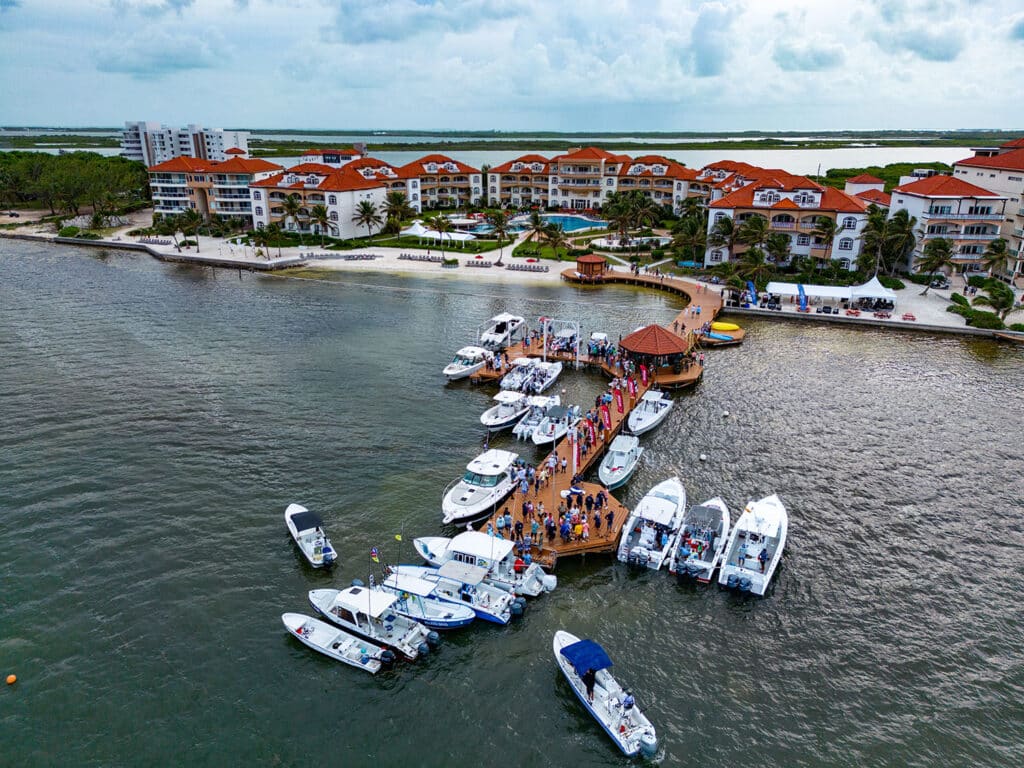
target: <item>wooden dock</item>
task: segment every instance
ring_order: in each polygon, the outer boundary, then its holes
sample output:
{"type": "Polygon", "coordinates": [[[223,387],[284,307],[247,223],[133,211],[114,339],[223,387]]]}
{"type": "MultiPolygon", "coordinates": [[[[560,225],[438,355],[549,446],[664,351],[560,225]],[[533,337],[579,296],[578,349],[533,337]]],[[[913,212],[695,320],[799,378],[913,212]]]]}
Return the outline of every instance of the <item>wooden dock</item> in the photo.
{"type": "MultiPolygon", "coordinates": [[[[721,294],[696,282],[614,271],[607,273],[600,282],[582,281],[572,269],[562,272],[562,278],[570,282],[597,285],[608,283],[624,283],[663,290],[689,298],[689,303],[666,329],[684,339],[690,348],[698,343],[708,347],[713,340],[699,342],[696,332],[704,322],[713,321],[723,306],[721,294]]],[[[616,551],[621,530],[631,511],[608,493],[608,500],[602,514],[612,511],[613,521],[610,528],[603,519],[600,528],[590,523],[588,540],[563,542],[558,533],[551,542],[541,527],[542,543],[535,542],[532,551],[533,560],[550,569],[563,557],[591,553],[607,553],[616,551]]],[[[686,370],[676,373],[670,370],[653,371],[646,386],[638,379],[636,399],[623,390],[623,411],[619,412],[615,402],[609,406],[611,426],[591,446],[575,470],[577,475],[583,475],[599,463],[614,437],[620,433],[631,411],[644,393],[653,387],[668,388],[693,385],[701,378],[703,368],[692,363],[686,370]]],[[[526,496],[517,491],[489,518],[478,525],[478,530],[486,530],[489,523],[495,525],[497,515],[508,509],[514,522],[522,520],[526,534],[530,531],[532,521],[523,518],[523,504],[532,501],[535,511],[542,502],[545,510],[556,516],[562,493],[569,490],[573,474],[572,446],[566,437],[555,445],[554,452],[559,470],[537,491],[532,484],[526,496]],[[563,474],[560,470],[562,458],[567,460],[567,469],[563,474]]],[[[539,344],[528,346],[522,341],[506,349],[502,368],[481,370],[470,379],[479,383],[492,383],[500,380],[509,370],[509,361],[518,357],[542,357],[543,351],[539,344]]],[[[580,355],[581,364],[600,368],[609,378],[623,375],[622,367],[610,365],[605,359],[580,355]]],[[[576,362],[573,354],[564,352],[550,353],[546,357],[565,362],[576,362]]],[[[603,488],[599,484],[583,482],[578,485],[587,494],[595,495],[603,488]]],[[[729,333],[733,338],[728,344],[740,343],[745,333],[741,330],[729,333]]],[[[547,466],[551,453],[535,464],[538,472],[547,466]]]]}

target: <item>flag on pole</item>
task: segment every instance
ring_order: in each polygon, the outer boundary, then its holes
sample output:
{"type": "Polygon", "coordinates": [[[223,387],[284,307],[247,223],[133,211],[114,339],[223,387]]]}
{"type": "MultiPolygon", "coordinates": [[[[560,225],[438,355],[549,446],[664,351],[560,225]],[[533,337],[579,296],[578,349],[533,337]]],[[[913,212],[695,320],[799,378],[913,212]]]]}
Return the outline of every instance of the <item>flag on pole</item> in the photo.
{"type": "Polygon", "coordinates": [[[403,540],[401,534],[396,534],[394,538],[395,538],[395,540],[400,542],[403,540]]]}
{"type": "Polygon", "coordinates": [[[624,407],[622,391],[621,389],[615,389],[614,396],[615,400],[617,409],[620,414],[624,412],[624,407]]]}
{"type": "Polygon", "coordinates": [[[642,383],[646,386],[647,385],[648,375],[646,366],[642,363],[640,366],[640,371],[642,383]]]}
{"type": "Polygon", "coordinates": [[[372,547],[370,553],[370,559],[375,563],[380,563],[379,555],[379,551],[377,547],[372,547]]]}

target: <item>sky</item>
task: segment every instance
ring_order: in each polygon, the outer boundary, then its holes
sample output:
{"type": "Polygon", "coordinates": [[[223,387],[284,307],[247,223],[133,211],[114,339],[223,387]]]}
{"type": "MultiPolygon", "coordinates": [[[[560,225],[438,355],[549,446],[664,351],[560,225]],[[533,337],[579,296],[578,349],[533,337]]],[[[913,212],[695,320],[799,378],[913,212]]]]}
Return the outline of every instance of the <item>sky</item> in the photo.
{"type": "Polygon", "coordinates": [[[1024,128],[1024,5],[1015,0],[451,0],[0,0],[0,125],[117,126],[134,119],[229,128],[617,131],[685,131],[1024,128]]]}

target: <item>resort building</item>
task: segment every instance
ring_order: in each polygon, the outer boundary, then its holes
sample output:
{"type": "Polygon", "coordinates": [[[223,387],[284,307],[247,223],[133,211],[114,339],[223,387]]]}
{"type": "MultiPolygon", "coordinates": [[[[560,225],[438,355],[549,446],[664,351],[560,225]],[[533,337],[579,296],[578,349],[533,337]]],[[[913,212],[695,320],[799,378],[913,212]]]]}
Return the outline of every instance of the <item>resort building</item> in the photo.
{"type": "Polygon", "coordinates": [[[619,171],[631,160],[627,155],[616,155],[596,147],[571,149],[565,154],[550,159],[549,198],[551,207],[578,210],[599,209],[610,194],[616,190],[619,171]]]}
{"type": "Polygon", "coordinates": [[[347,239],[379,232],[383,224],[371,225],[369,229],[363,224],[354,221],[360,203],[367,201],[373,203],[382,219],[387,187],[382,180],[367,177],[350,163],[339,168],[317,163],[303,163],[253,183],[248,190],[251,198],[252,222],[256,228],[263,228],[272,223],[279,224],[285,231],[317,235],[323,233],[334,237],[347,239]],[[318,222],[313,215],[313,208],[324,205],[327,215],[326,223],[318,222]],[[296,198],[298,209],[291,215],[286,209],[286,200],[292,196],[296,198]]]}
{"type": "Polygon", "coordinates": [[[1024,137],[1004,144],[997,148],[975,149],[975,156],[954,163],[954,176],[1006,197],[1005,214],[1001,223],[1001,237],[1007,241],[1010,257],[1004,270],[995,273],[1004,280],[1012,280],[1024,272],[1024,137]]]}
{"type": "Polygon", "coordinates": [[[898,210],[904,210],[917,219],[917,242],[906,266],[911,270],[916,259],[920,258],[929,239],[943,238],[951,241],[956,255],[954,262],[960,272],[982,271],[980,258],[990,242],[1000,237],[1000,228],[1005,218],[1007,198],[953,176],[933,175],[897,187],[893,190],[889,218],[898,210]]]}
{"type": "Polygon", "coordinates": [[[420,177],[411,176],[402,168],[398,168],[378,159],[364,157],[353,161],[348,166],[359,173],[364,179],[378,181],[385,187],[388,193],[395,192],[400,192],[404,194],[409,205],[418,213],[422,212],[420,193],[420,177]]]}
{"type": "MultiPolygon", "coordinates": [[[[861,248],[861,234],[866,223],[868,202],[831,187],[824,187],[805,177],[793,175],[777,169],[761,169],[750,167],[743,169],[744,178],[752,175],[755,179],[715,200],[709,204],[708,232],[710,237],[716,223],[725,217],[732,218],[737,226],[757,215],[767,219],[770,233],[781,232],[789,237],[790,257],[796,256],[835,260],[845,269],[854,270],[861,248]],[[836,233],[832,243],[815,234],[822,216],[836,222],[836,233]]],[[[729,253],[726,247],[708,245],[705,255],[705,264],[711,266],[729,260],[729,253]]],[[[737,244],[733,249],[734,258],[750,246],[737,244]]],[[[736,172],[728,172],[713,187],[730,179],[736,172]]]]}
{"type": "Polygon", "coordinates": [[[550,183],[549,160],[538,154],[528,154],[491,168],[488,172],[487,202],[493,206],[517,208],[531,206],[548,207],[549,203],[550,183]]]}
{"type": "Polygon", "coordinates": [[[251,221],[252,213],[250,202],[249,186],[282,170],[281,166],[259,159],[243,158],[241,149],[229,149],[226,153],[230,159],[219,162],[187,157],[177,157],[152,166],[148,169],[151,193],[155,214],[162,216],[177,215],[188,209],[196,210],[206,219],[213,217],[251,221]]]}
{"type": "Polygon", "coordinates": [[[317,163],[337,168],[366,156],[366,147],[362,143],[348,148],[317,148],[306,150],[302,155],[302,163],[317,163]]]}
{"type": "Polygon", "coordinates": [[[205,160],[223,161],[229,158],[227,151],[234,147],[248,155],[249,132],[243,131],[225,131],[221,129],[211,129],[192,124],[184,128],[171,128],[156,122],[126,122],[121,139],[121,157],[142,162],[148,167],[179,157],[191,157],[205,160]]]}
{"type": "Polygon", "coordinates": [[[405,178],[418,180],[417,199],[408,194],[409,201],[419,212],[427,208],[456,207],[482,203],[485,198],[481,171],[444,155],[438,154],[429,154],[402,167],[397,171],[405,178]]]}
{"type": "Polygon", "coordinates": [[[700,196],[695,192],[691,193],[690,185],[698,179],[698,172],[684,166],[678,162],[659,155],[645,155],[625,162],[620,168],[616,188],[620,192],[639,191],[656,202],[677,212],[681,209],[683,201],[692,196],[700,196]]]}

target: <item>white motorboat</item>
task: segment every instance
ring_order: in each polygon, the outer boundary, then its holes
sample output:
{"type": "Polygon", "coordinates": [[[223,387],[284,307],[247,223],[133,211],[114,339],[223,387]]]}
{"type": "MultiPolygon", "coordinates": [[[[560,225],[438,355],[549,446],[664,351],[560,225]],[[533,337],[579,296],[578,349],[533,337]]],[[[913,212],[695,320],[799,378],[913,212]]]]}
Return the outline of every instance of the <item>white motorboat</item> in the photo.
{"type": "Polygon", "coordinates": [[[641,397],[640,401],[629,415],[627,422],[627,427],[632,434],[639,435],[647,432],[658,426],[667,417],[673,406],[674,401],[670,399],[667,393],[657,390],[650,390],[641,397]]]}
{"type": "Polygon", "coordinates": [[[491,431],[498,431],[512,426],[522,418],[531,407],[527,395],[517,392],[502,390],[495,395],[493,399],[497,404],[485,411],[480,417],[481,423],[491,431]]]}
{"type": "Polygon", "coordinates": [[[679,535],[686,506],[686,492],[679,479],[674,477],[655,486],[641,500],[634,509],[622,530],[617,556],[620,561],[636,566],[658,570],[667,561],[679,535]]]}
{"type": "Polygon", "coordinates": [[[514,541],[498,538],[479,531],[467,531],[452,538],[442,537],[421,537],[414,540],[415,549],[429,564],[438,567],[452,560],[486,568],[488,572],[486,582],[518,595],[537,596],[544,592],[551,592],[557,585],[557,577],[545,573],[539,564],[522,565],[518,574],[515,567],[514,541]]]}
{"type": "Polygon", "coordinates": [[[399,565],[390,567],[391,574],[414,576],[435,584],[434,595],[448,602],[470,606],[479,618],[498,624],[508,624],[512,617],[522,615],[525,605],[525,598],[517,597],[502,589],[487,583],[487,569],[480,566],[470,565],[452,560],[445,563],[438,568],[412,565],[399,565]]]}
{"type": "Polygon", "coordinates": [[[669,563],[669,572],[681,578],[694,578],[703,583],[709,583],[720,564],[724,553],[730,529],[730,513],[722,498],[715,497],[699,505],[692,506],[684,515],[682,531],[672,552],[669,563]]]}
{"type": "Polygon", "coordinates": [[[301,553],[314,568],[323,568],[331,566],[337,560],[337,553],[333,548],[324,530],[323,523],[320,517],[303,506],[293,503],[287,507],[284,514],[286,525],[290,534],[298,546],[301,553]]]}
{"type": "Polygon", "coordinates": [[[535,429],[531,436],[532,441],[538,446],[555,443],[567,434],[568,430],[575,427],[581,421],[581,411],[579,406],[553,406],[547,409],[544,417],[535,429]]]}
{"type": "Polygon", "coordinates": [[[554,337],[550,343],[552,351],[561,352],[566,352],[575,354],[577,346],[577,333],[572,327],[561,329],[555,333],[554,337]]]}
{"type": "Polygon", "coordinates": [[[399,614],[393,607],[399,598],[394,593],[374,587],[352,586],[342,590],[328,589],[311,590],[308,594],[309,600],[314,609],[325,618],[346,630],[393,649],[410,661],[428,653],[431,646],[439,640],[438,635],[419,623],[399,614]]]}
{"type": "Polygon", "coordinates": [[[617,488],[627,482],[636,469],[644,450],[639,444],[639,439],[634,436],[620,434],[614,438],[608,450],[599,467],[598,474],[600,481],[610,490],[617,488]]]}
{"type": "Polygon", "coordinates": [[[399,597],[393,606],[395,611],[434,630],[446,630],[459,628],[474,622],[477,613],[470,607],[442,600],[435,595],[436,584],[413,576],[391,573],[380,585],[383,590],[389,591],[399,597]]]}
{"type": "Polygon", "coordinates": [[[487,326],[480,334],[480,344],[489,349],[502,349],[511,345],[526,322],[523,317],[513,315],[509,313],[502,313],[490,319],[487,326]]]}
{"type": "Polygon", "coordinates": [[[343,631],[330,624],[302,614],[294,613],[284,613],[281,618],[289,633],[311,648],[333,659],[374,674],[384,665],[394,664],[395,657],[393,652],[343,631]]]}
{"type": "Polygon", "coordinates": [[[529,440],[539,424],[544,420],[547,410],[552,407],[560,405],[560,399],[559,395],[549,396],[532,396],[528,399],[529,409],[524,417],[513,427],[513,433],[518,439],[529,440]]]}
{"type": "Polygon", "coordinates": [[[472,521],[490,512],[514,490],[513,467],[519,454],[497,449],[490,449],[479,455],[468,464],[466,473],[446,490],[442,500],[443,524],[472,521]]]}
{"type": "Polygon", "coordinates": [[[719,576],[720,585],[761,596],[765,594],[783,554],[788,530],[788,514],[779,497],[773,494],[758,501],[749,502],[731,532],[719,576]]]}
{"type": "Polygon", "coordinates": [[[556,631],[553,641],[553,650],[557,663],[578,699],[625,755],[632,757],[641,752],[648,758],[654,757],[658,750],[656,732],[652,724],[636,704],[630,692],[622,687],[609,672],[612,662],[602,647],[592,640],[583,640],[565,631],[556,631]],[[593,674],[592,699],[588,693],[585,679],[593,674]]]}
{"type": "Polygon", "coordinates": [[[467,346],[458,350],[453,359],[443,370],[443,374],[451,381],[457,380],[468,377],[480,370],[493,359],[493,353],[488,350],[475,346],[467,346]]]}
{"type": "Polygon", "coordinates": [[[500,388],[504,390],[520,391],[528,377],[532,374],[533,366],[538,362],[535,358],[519,357],[510,361],[509,365],[510,369],[501,380],[499,384],[500,388]]]}
{"type": "Polygon", "coordinates": [[[535,361],[531,371],[526,377],[519,389],[529,394],[539,394],[547,389],[555,382],[562,371],[564,365],[559,361],[535,361]]]}

